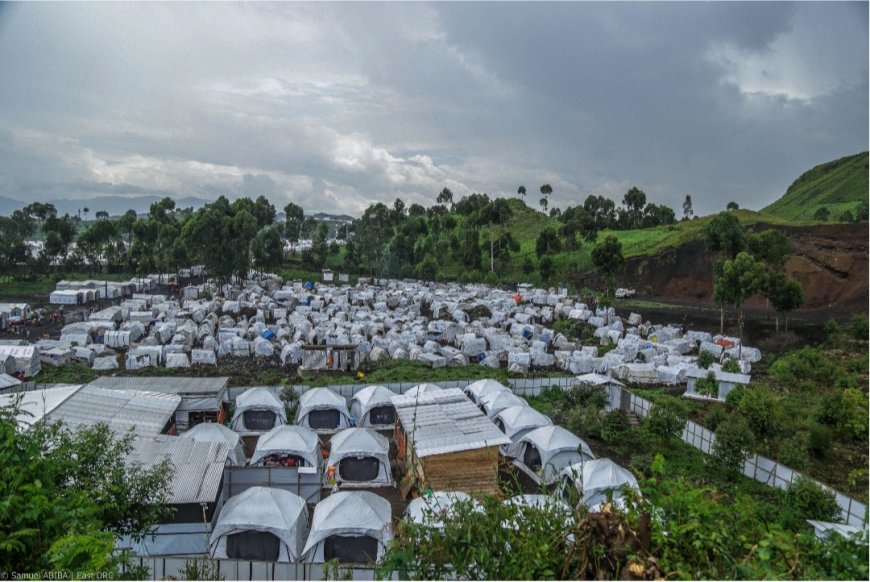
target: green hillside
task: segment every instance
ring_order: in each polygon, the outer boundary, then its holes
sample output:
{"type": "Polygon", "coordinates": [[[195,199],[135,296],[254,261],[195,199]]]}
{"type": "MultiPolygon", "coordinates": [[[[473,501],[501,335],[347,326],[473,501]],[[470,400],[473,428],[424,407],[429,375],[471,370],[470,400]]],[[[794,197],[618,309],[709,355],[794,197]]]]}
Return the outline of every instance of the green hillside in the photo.
{"type": "Polygon", "coordinates": [[[830,212],[830,222],[840,221],[843,213],[849,210],[854,217],[859,206],[868,202],[868,151],[819,165],[806,172],[793,182],[783,197],[761,211],[765,213],[796,221],[811,221],[820,208],[825,207],[830,212]]]}

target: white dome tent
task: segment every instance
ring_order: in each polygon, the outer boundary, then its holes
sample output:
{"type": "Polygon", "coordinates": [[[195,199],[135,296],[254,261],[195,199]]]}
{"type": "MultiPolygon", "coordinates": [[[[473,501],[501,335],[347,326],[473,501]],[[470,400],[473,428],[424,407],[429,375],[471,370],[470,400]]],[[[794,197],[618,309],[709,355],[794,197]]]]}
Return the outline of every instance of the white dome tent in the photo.
{"type": "Polygon", "coordinates": [[[514,406],[529,406],[525,399],[509,391],[494,391],[488,393],[481,398],[480,408],[491,420],[501,411],[514,406]]]}
{"type": "Polygon", "coordinates": [[[318,435],[310,429],[302,426],[294,425],[282,425],[275,428],[260,437],[255,450],[251,456],[250,465],[255,466],[313,467],[319,470],[322,466],[321,444],[318,435]]]}
{"type": "Polygon", "coordinates": [[[370,492],[364,491],[341,491],[330,496],[318,503],[314,510],[311,530],[303,552],[304,561],[320,563],[336,559],[342,563],[369,563],[381,558],[393,536],[391,528],[391,507],[388,501],[370,492]]]}
{"type": "Polygon", "coordinates": [[[464,388],[465,393],[478,407],[481,403],[481,398],[488,393],[496,391],[509,391],[509,388],[494,380],[490,379],[485,379],[471,383],[464,388]]]}
{"type": "Polygon", "coordinates": [[[213,558],[264,561],[291,562],[299,560],[304,541],[308,533],[307,508],[304,499],[288,491],[263,487],[251,487],[240,494],[232,497],[225,503],[209,540],[209,553],[213,558]]]}
{"type": "Polygon", "coordinates": [[[286,413],[283,404],[270,392],[264,388],[253,388],[242,393],[235,399],[235,409],[232,420],[232,429],[241,433],[251,432],[260,433],[268,431],[277,426],[287,423],[286,413]]]}
{"type": "Polygon", "coordinates": [[[540,509],[553,507],[555,509],[561,510],[569,515],[573,513],[571,507],[562,499],[553,495],[533,494],[520,494],[506,500],[506,502],[518,506],[540,509]]]}
{"type": "Polygon", "coordinates": [[[296,417],[296,424],[309,428],[319,433],[329,433],[350,427],[349,416],[345,399],[327,388],[315,388],[304,392],[300,397],[296,417]]]}
{"type": "Polygon", "coordinates": [[[438,529],[443,529],[443,517],[451,515],[454,511],[454,506],[461,502],[470,502],[474,511],[482,511],[481,505],[467,493],[459,491],[453,491],[449,492],[437,491],[413,499],[408,505],[405,511],[404,518],[410,522],[438,529]]]}
{"type": "Polygon", "coordinates": [[[180,437],[202,442],[227,442],[229,446],[228,464],[234,466],[244,466],[246,462],[246,451],[241,439],[240,435],[222,424],[210,422],[199,424],[181,434],[180,437]]]}
{"type": "Polygon", "coordinates": [[[340,487],[362,486],[367,487],[389,486],[393,485],[389,459],[389,442],[387,438],[368,428],[350,428],[336,434],[331,440],[331,448],[327,465],[335,467],[335,477],[340,487]]]}
{"type": "Polygon", "coordinates": [[[504,432],[507,437],[511,439],[511,444],[501,446],[502,454],[509,457],[516,458],[519,450],[519,440],[528,433],[538,428],[549,426],[553,424],[550,418],[529,406],[517,405],[502,410],[492,419],[498,428],[504,432]]]}
{"type": "Polygon", "coordinates": [[[557,479],[562,468],[581,462],[595,458],[591,450],[584,441],[567,430],[559,426],[546,426],[530,431],[518,441],[517,457],[514,461],[514,465],[527,474],[540,485],[548,485],[557,479]]]}
{"type": "Polygon", "coordinates": [[[373,385],[363,389],[354,396],[351,403],[351,415],[355,420],[357,426],[384,430],[394,428],[396,416],[395,408],[392,404],[391,400],[395,393],[383,386],[373,385]]]}
{"type": "Polygon", "coordinates": [[[608,459],[597,459],[571,465],[562,469],[560,476],[559,490],[562,496],[566,501],[570,501],[577,491],[580,496],[580,502],[591,512],[597,512],[610,496],[615,505],[623,507],[624,501],[623,486],[639,491],[639,486],[637,480],[631,472],[608,459]]]}

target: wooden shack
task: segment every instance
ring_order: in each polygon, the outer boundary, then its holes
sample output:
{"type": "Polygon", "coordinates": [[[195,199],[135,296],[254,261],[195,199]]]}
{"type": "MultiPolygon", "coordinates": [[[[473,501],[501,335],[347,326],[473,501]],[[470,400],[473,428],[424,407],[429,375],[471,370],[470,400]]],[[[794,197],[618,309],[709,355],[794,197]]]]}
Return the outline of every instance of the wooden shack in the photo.
{"type": "Polygon", "coordinates": [[[403,476],[400,487],[404,497],[416,486],[420,490],[461,491],[471,494],[498,493],[498,481],[499,446],[511,443],[509,439],[470,401],[460,389],[448,389],[416,396],[397,396],[392,399],[396,412],[395,440],[403,476]]]}

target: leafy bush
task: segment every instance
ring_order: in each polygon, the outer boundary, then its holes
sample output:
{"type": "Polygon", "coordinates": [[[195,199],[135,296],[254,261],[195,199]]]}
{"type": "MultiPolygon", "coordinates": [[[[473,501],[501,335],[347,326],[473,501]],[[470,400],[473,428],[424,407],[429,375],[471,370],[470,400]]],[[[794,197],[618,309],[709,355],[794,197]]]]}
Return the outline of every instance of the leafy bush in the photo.
{"type": "Polygon", "coordinates": [[[831,447],[831,431],[826,427],[815,424],[810,427],[808,435],[808,441],[807,443],[808,449],[817,459],[823,459],[827,457],[831,447]]]}
{"type": "Polygon", "coordinates": [[[782,409],[780,399],[768,389],[761,387],[756,387],[746,390],[737,407],[738,412],[742,414],[747,421],[754,434],[759,437],[771,436],[781,430],[783,424],[782,417],[782,409]]]}
{"type": "Polygon", "coordinates": [[[870,332],[870,323],[867,316],[862,314],[854,316],[848,328],[849,333],[853,339],[860,341],[866,341],[870,332]]]}
{"type": "Polygon", "coordinates": [[[799,438],[792,438],[784,442],[781,446],[777,456],[777,460],[796,470],[800,471],[805,469],[809,466],[810,462],[804,443],[799,438]]]}
{"type": "Polygon", "coordinates": [[[644,430],[653,436],[663,441],[679,437],[684,429],[688,420],[688,408],[683,402],[675,401],[670,401],[666,404],[657,404],[651,408],[650,413],[644,421],[643,426],[644,430]]]}
{"type": "Polygon", "coordinates": [[[728,415],[721,406],[712,406],[704,418],[703,424],[706,428],[715,431],[722,422],[727,419],[728,415]]]}
{"type": "Polygon", "coordinates": [[[697,360],[698,366],[704,369],[708,369],[710,365],[716,361],[715,356],[709,351],[704,350],[699,352],[698,358],[697,360]]]}
{"type": "Polygon", "coordinates": [[[710,370],[704,378],[700,378],[695,381],[695,389],[700,394],[711,397],[717,397],[719,392],[719,383],[716,378],[714,371],[710,370]]]}
{"type": "Polygon", "coordinates": [[[836,427],[839,433],[845,438],[856,440],[866,439],[868,428],[868,410],[867,395],[855,388],[847,388],[837,393],[824,396],[821,400],[815,417],[818,422],[830,426],[836,427]]]}
{"type": "Polygon", "coordinates": [[[841,519],[841,510],[837,503],[835,493],[822,488],[812,480],[802,477],[787,487],[786,494],[787,503],[801,515],[802,519],[812,519],[831,522],[841,519]]]}
{"type": "Polygon", "coordinates": [[[716,440],[712,447],[711,458],[715,464],[726,470],[741,473],[745,461],[749,458],[754,441],[754,435],[746,420],[738,414],[734,414],[720,424],[715,432],[716,440]]]}
{"type": "Polygon", "coordinates": [[[573,433],[582,437],[598,439],[602,437],[603,422],[602,415],[599,409],[593,406],[584,406],[571,411],[567,424],[567,428],[573,433]]]}
{"type": "Polygon", "coordinates": [[[859,390],[854,388],[848,388],[841,393],[842,414],[838,423],[838,428],[848,437],[856,441],[867,438],[868,426],[868,407],[867,396],[859,390]]]}
{"type": "Polygon", "coordinates": [[[732,410],[739,407],[740,402],[745,394],[747,390],[746,386],[740,385],[731,390],[725,397],[725,402],[727,407],[732,410]]]}
{"type": "Polygon", "coordinates": [[[730,373],[741,373],[741,369],[739,364],[737,360],[729,358],[725,362],[722,366],[722,371],[730,373]]]}
{"type": "Polygon", "coordinates": [[[617,443],[624,442],[626,436],[631,428],[628,414],[625,410],[617,409],[610,412],[605,415],[602,423],[601,437],[605,442],[612,443],[617,443]]]}
{"type": "Polygon", "coordinates": [[[840,327],[837,321],[833,319],[830,319],[824,324],[823,329],[829,339],[840,331],[840,327]]]}
{"type": "Polygon", "coordinates": [[[787,388],[795,386],[804,381],[810,380],[816,383],[828,384],[843,376],[843,371],[820,351],[811,347],[807,347],[782,357],[775,361],[770,369],[770,375],[782,385],[787,388]]]}

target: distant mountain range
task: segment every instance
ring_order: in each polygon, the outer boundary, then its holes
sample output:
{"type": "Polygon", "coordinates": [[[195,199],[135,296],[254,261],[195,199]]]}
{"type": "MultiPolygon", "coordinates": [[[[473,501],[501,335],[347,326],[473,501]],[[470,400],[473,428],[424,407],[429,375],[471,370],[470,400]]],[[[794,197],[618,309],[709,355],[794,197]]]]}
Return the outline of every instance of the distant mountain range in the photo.
{"type": "MultiPolygon", "coordinates": [[[[55,199],[39,201],[53,204],[61,216],[65,214],[76,215],[87,206],[89,210],[87,218],[94,220],[96,211],[106,211],[111,216],[119,216],[131,209],[140,214],[148,213],[151,205],[161,200],[162,196],[148,195],[130,197],[105,196],[84,200],[55,199]]],[[[16,210],[21,209],[32,201],[20,201],[0,196],[0,215],[9,216],[16,210]]],[[[197,209],[213,201],[194,197],[187,197],[176,200],[176,207],[197,209]]],[[[354,217],[346,215],[335,215],[321,212],[311,215],[318,220],[343,221],[352,221],[354,217]]],[[[283,213],[279,211],[283,220],[283,213]]],[[[80,217],[85,218],[84,213],[80,217]]]]}

